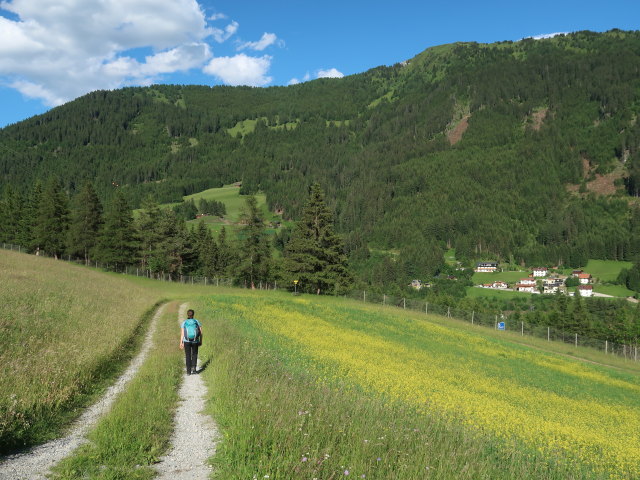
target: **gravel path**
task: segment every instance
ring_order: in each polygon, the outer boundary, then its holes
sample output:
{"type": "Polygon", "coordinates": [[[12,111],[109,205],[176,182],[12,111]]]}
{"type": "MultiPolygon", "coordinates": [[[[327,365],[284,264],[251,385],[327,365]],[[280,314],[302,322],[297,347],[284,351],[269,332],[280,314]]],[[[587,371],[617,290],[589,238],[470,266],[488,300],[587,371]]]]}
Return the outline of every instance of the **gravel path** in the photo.
{"type": "Polygon", "coordinates": [[[65,437],[54,440],[21,453],[5,457],[0,460],[0,480],[46,480],[46,474],[51,467],[70,454],[78,447],[87,441],[85,437],[87,433],[110,408],[118,395],[124,390],[128,382],[133,378],[144,361],[152,345],[152,338],[156,328],[158,318],[162,315],[165,305],[161,305],[153,317],[139,353],[131,362],[127,369],[107,391],[102,398],[83,413],[73,425],[70,431],[65,437]]]}
{"type": "MultiPolygon", "coordinates": [[[[207,464],[207,459],[214,454],[219,435],[217,427],[211,418],[202,412],[205,408],[207,389],[200,375],[185,375],[179,391],[180,400],[175,417],[175,427],[171,442],[172,446],[168,454],[160,459],[160,463],[156,465],[160,480],[206,480],[212,472],[211,466],[207,464]]],[[[185,318],[186,304],[180,306],[180,319],[185,318]]],[[[198,372],[201,366],[199,357],[198,364],[198,372]]]]}

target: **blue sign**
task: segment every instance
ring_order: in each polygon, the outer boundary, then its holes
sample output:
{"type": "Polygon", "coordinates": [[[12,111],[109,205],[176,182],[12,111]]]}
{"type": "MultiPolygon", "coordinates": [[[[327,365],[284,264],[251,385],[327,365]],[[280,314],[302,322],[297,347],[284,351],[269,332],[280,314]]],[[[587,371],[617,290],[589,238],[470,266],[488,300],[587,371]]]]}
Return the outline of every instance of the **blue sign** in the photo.
{"type": "Polygon", "coordinates": [[[506,329],[505,324],[505,322],[499,322],[497,327],[499,331],[500,330],[504,330],[506,329]]]}

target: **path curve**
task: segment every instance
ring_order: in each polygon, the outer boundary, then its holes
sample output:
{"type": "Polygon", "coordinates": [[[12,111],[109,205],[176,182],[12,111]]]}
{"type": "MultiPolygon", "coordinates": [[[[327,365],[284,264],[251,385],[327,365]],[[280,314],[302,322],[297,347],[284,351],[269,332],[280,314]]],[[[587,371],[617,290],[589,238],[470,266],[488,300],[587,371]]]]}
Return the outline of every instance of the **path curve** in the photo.
{"type": "Polygon", "coordinates": [[[78,447],[88,441],[85,437],[87,433],[110,408],[119,394],[123,391],[130,380],[134,377],[146,358],[152,346],[152,339],[156,328],[157,322],[165,308],[165,303],[158,308],[151,321],[140,351],[131,362],[126,370],[106,392],[100,400],[86,410],[74,423],[70,431],[66,436],[46,443],[23,452],[5,457],[0,460],[0,478],[4,480],[46,480],[46,473],[61,460],[69,455],[78,447]]]}
{"type": "MultiPolygon", "coordinates": [[[[207,389],[200,375],[187,375],[185,372],[179,392],[180,401],[175,416],[174,422],[175,426],[171,441],[171,447],[166,456],[162,457],[156,467],[159,474],[158,480],[208,480],[212,470],[207,461],[215,452],[217,442],[220,437],[217,426],[210,416],[203,413],[206,403],[207,389]]],[[[182,304],[179,313],[179,320],[185,318],[186,304],[182,304]]],[[[198,372],[200,368],[200,357],[198,363],[198,372]]]]}

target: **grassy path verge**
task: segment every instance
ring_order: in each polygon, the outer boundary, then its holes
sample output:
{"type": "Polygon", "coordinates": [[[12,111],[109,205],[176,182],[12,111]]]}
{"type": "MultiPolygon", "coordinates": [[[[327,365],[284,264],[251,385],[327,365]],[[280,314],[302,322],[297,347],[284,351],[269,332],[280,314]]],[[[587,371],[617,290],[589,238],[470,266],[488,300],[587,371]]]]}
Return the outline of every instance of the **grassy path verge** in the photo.
{"type": "Polygon", "coordinates": [[[103,418],[88,436],[89,443],[79,448],[72,456],[65,459],[53,469],[52,479],[151,479],[156,473],[151,466],[167,448],[173,425],[173,414],[177,400],[177,387],[182,374],[181,353],[177,347],[175,321],[177,314],[177,302],[168,305],[158,320],[158,327],[153,339],[153,347],[147,359],[127,389],[118,398],[109,414],[103,418]]]}
{"type": "Polygon", "coordinates": [[[152,338],[164,307],[162,305],[157,311],[152,320],[145,336],[145,340],[139,352],[131,362],[125,371],[97,402],[83,412],[66,436],[49,442],[21,453],[8,456],[0,465],[0,478],[7,479],[19,479],[28,478],[32,480],[38,478],[45,478],[44,473],[79,446],[86,442],[85,437],[87,433],[106,412],[110,409],[116,398],[126,387],[145,360],[149,352],[152,338]]]}

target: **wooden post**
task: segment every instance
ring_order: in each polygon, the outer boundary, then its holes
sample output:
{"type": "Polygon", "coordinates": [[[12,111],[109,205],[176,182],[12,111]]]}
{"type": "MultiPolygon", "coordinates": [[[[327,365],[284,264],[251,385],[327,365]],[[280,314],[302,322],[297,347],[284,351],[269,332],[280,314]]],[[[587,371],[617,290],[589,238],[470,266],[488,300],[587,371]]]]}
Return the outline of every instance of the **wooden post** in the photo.
{"type": "Polygon", "coordinates": [[[363,300],[366,304],[366,291],[364,291],[363,294],[363,300]]]}
{"type": "Polygon", "coordinates": [[[428,314],[428,303],[427,301],[425,308],[425,313],[428,314]]]}
{"type": "Polygon", "coordinates": [[[575,337],[575,346],[577,349],[578,343],[578,335],[576,332],[575,337]]]}
{"type": "Polygon", "coordinates": [[[447,317],[450,318],[450,307],[449,305],[447,313],[447,317]]]}
{"type": "Polygon", "coordinates": [[[608,340],[605,340],[605,354],[608,354],[608,340]]]}
{"type": "Polygon", "coordinates": [[[547,331],[548,329],[547,340],[550,341],[550,327],[549,328],[548,326],[547,331]]]}
{"type": "Polygon", "coordinates": [[[383,305],[386,305],[386,294],[383,294],[383,305]]]}
{"type": "Polygon", "coordinates": [[[524,325],[522,321],[521,322],[521,336],[525,335],[524,334],[524,325]]]}
{"type": "Polygon", "coordinates": [[[475,311],[472,311],[472,315],[471,320],[472,326],[474,323],[474,319],[475,311]]]}
{"type": "Polygon", "coordinates": [[[407,299],[403,298],[403,308],[406,309],[406,300],[407,299]]]}

